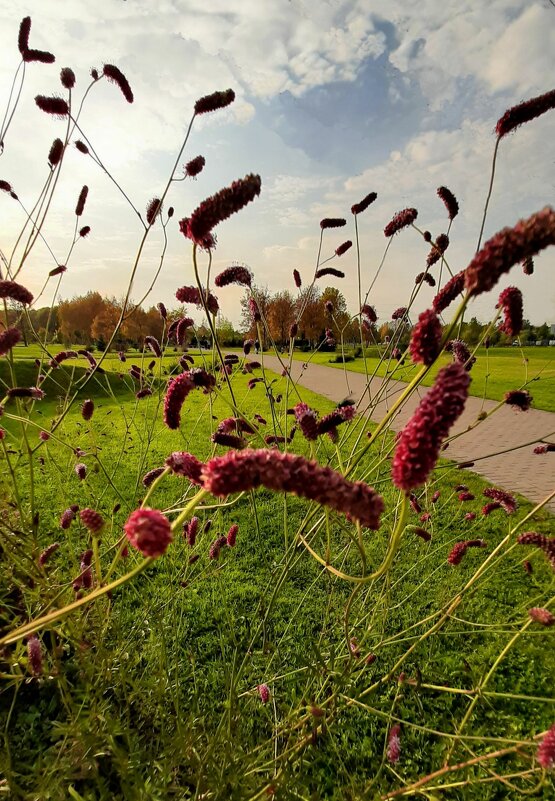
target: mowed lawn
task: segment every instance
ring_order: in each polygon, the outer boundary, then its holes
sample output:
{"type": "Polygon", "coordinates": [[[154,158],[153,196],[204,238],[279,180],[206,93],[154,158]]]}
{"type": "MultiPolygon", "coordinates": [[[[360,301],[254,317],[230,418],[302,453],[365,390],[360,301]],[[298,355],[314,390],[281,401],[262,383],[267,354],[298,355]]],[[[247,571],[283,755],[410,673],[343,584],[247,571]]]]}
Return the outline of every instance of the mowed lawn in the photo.
{"type": "MultiPolygon", "coordinates": [[[[507,347],[503,348],[477,349],[476,361],[471,370],[472,383],[470,390],[472,395],[501,401],[508,390],[526,388],[533,397],[532,408],[555,412],[555,347],[507,347]]],[[[348,371],[383,376],[387,375],[403,381],[410,381],[419,367],[412,364],[408,355],[404,365],[388,358],[380,359],[377,348],[369,348],[366,362],[361,356],[345,364],[348,371]]],[[[341,357],[341,351],[339,345],[334,353],[325,352],[307,353],[295,351],[294,358],[302,361],[325,365],[343,370],[344,364],[332,361],[341,357]]],[[[451,361],[449,354],[444,354],[423,381],[427,385],[431,385],[439,369],[451,361]]],[[[345,348],[345,355],[352,355],[352,348],[345,348]]]]}
{"type": "MultiPolygon", "coordinates": [[[[432,540],[426,542],[408,530],[389,576],[369,583],[350,609],[350,635],[356,638],[356,654],[351,653],[345,638],[345,607],[353,586],[330,575],[294,540],[308,505],[298,498],[262,491],[230,499],[230,507],[218,508],[208,499],[199,513],[202,530],[193,549],[177,536],[165,556],[130,584],[66,621],[44,638],[48,678],[5,689],[0,696],[0,716],[8,721],[0,768],[18,798],[194,798],[235,799],[267,797],[263,786],[275,779],[281,798],[347,799],[374,798],[441,766],[451,735],[467,710],[472,691],[528,619],[527,608],[548,603],[552,571],[540,552],[514,545],[481,579],[455,616],[436,634],[415,645],[431,613],[452,598],[531,505],[523,501],[514,515],[481,516],[484,481],[445,462],[418,498],[432,540]],[[385,745],[392,718],[403,720],[403,760],[392,770],[385,761],[385,745]],[[238,543],[216,562],[209,559],[209,544],[232,523],[239,523],[238,543]],[[388,672],[413,643],[415,649],[403,666],[406,684],[393,677],[357,703],[365,689],[388,672]],[[486,549],[473,549],[456,568],[446,558],[456,540],[484,538],[486,549]],[[323,730],[311,739],[311,705],[326,708],[323,730]],[[256,690],[260,682],[270,686],[271,702],[263,706],[256,690]],[[458,496],[461,479],[475,497],[463,503],[458,496]],[[532,560],[532,575],[522,568],[523,558],[532,560]],[[297,754],[293,749],[308,735],[309,743],[297,754]]],[[[232,413],[222,399],[196,391],[188,397],[179,431],[171,432],[161,422],[166,377],[153,381],[154,395],[137,402],[127,368],[141,359],[135,352],[125,365],[110,356],[112,371],[89,382],[82,396],[95,399],[93,421],[83,421],[78,402],[37,454],[35,496],[41,514],[33,538],[13,541],[22,565],[2,577],[11,594],[0,605],[2,630],[73,598],[72,580],[79,571],[80,554],[89,544],[87,532],[77,519],[66,533],[59,528],[59,514],[73,502],[99,510],[107,521],[101,544],[102,564],[108,564],[127,517],[145,495],[140,477],[174,450],[190,450],[203,460],[215,451],[209,437],[218,421],[232,413]],[[28,561],[54,540],[61,543],[45,574],[27,586],[28,561]],[[77,460],[88,465],[87,479],[80,482],[73,471],[77,460]],[[22,575],[20,596],[11,591],[13,576],[22,575]]],[[[464,730],[476,750],[481,736],[492,738],[491,750],[549,728],[555,709],[549,681],[555,666],[548,628],[528,626],[499,666],[464,730]]],[[[293,402],[284,379],[275,377],[272,403],[259,383],[251,391],[239,371],[231,378],[237,402],[250,420],[255,412],[267,419],[251,442],[258,448],[261,435],[284,433],[291,423],[285,409],[293,402]]],[[[354,477],[369,477],[384,495],[386,509],[380,531],[363,534],[369,568],[379,566],[396,514],[397,494],[390,485],[387,452],[377,448],[360,463],[354,477]]],[[[344,518],[332,514],[329,535],[322,529],[311,542],[320,554],[330,543],[332,563],[356,576],[362,568],[344,518]]],[[[33,422],[46,431],[59,415],[67,379],[83,377],[82,359],[76,371],[67,363],[44,382],[45,400],[34,405],[33,422]]],[[[185,479],[169,475],[148,501],[172,516],[196,491],[185,479]]],[[[22,465],[18,487],[23,503],[30,497],[20,426],[4,414],[5,446],[14,466],[22,465]]],[[[509,796],[484,774],[484,784],[462,788],[456,798],[490,801],[509,796]]],[[[345,458],[368,425],[361,418],[343,429],[341,451],[345,458]]],[[[337,451],[325,437],[316,444],[319,463],[333,463],[337,451]]],[[[20,384],[32,383],[38,370],[30,359],[16,365],[20,384]]],[[[334,405],[300,387],[301,398],[324,414],[334,405]]],[[[526,525],[548,534],[551,520],[544,511],[526,525]]],[[[309,444],[297,434],[290,449],[309,455],[309,444]]],[[[504,773],[523,768],[519,756],[502,763],[504,773]]],[[[27,437],[39,445],[38,427],[28,425],[27,437]]],[[[0,480],[3,498],[11,497],[6,474],[0,480]]],[[[469,759],[467,747],[457,746],[455,760],[469,759]]],[[[420,513],[411,509],[409,524],[421,526],[420,513]]],[[[131,552],[125,570],[138,558],[131,552]]]]}

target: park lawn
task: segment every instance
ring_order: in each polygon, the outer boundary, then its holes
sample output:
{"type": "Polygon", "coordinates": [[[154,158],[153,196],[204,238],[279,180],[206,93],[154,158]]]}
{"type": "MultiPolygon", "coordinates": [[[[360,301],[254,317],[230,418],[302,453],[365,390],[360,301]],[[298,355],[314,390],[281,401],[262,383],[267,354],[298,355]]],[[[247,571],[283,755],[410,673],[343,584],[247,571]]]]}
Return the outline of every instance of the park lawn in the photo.
{"type": "MultiPolygon", "coordinates": [[[[475,396],[501,401],[507,391],[525,387],[533,397],[532,408],[555,412],[555,347],[508,347],[502,348],[478,349],[475,362],[471,371],[472,382],[470,388],[470,393],[475,396]]],[[[410,381],[419,367],[410,363],[409,357],[403,366],[392,360],[380,360],[374,347],[366,360],[366,369],[371,376],[375,371],[378,376],[388,375],[402,381],[410,381]]],[[[342,356],[339,345],[334,353],[325,352],[305,353],[295,350],[294,359],[306,362],[311,362],[365,374],[365,363],[363,358],[359,357],[345,364],[331,361],[342,356]]],[[[431,385],[439,369],[451,361],[449,354],[443,354],[424,380],[424,384],[431,385]]],[[[345,354],[352,354],[352,349],[346,349],[345,354]]]]}
{"type": "MultiPolygon", "coordinates": [[[[428,544],[408,532],[387,580],[370,582],[353,605],[351,630],[362,656],[351,658],[344,635],[344,609],[352,586],[326,573],[304,550],[291,544],[307,505],[298,499],[261,491],[238,498],[225,513],[210,506],[199,512],[201,531],[210,519],[212,530],[201,534],[193,550],[177,537],[164,557],[128,585],[56,627],[56,634],[45,636],[49,669],[45,680],[21,683],[13,709],[13,686],[0,694],[0,716],[7,720],[0,768],[15,789],[13,798],[190,798],[248,799],[275,778],[275,755],[311,732],[309,705],[326,703],[335,677],[343,697],[358,698],[361,691],[389,670],[424,628],[418,623],[454,595],[484,558],[484,551],[475,548],[456,569],[445,560],[455,540],[483,536],[490,551],[532,507],[523,499],[513,519],[500,511],[486,518],[479,515],[485,481],[444,461],[419,498],[432,538],[428,544]],[[208,559],[208,545],[233,522],[240,524],[236,548],[226,549],[217,563],[208,559]],[[476,499],[462,504],[454,488],[463,480],[476,499]],[[264,681],[271,689],[271,702],[262,706],[255,688],[264,681]],[[366,667],[363,656],[376,653],[376,663],[366,667]],[[475,521],[464,520],[469,511],[479,513],[475,521]],[[430,497],[437,489],[442,494],[434,505],[430,497]]],[[[86,385],[85,396],[93,397],[96,407],[92,423],[83,422],[77,407],[68,413],[52,440],[40,445],[35,492],[40,514],[36,537],[12,546],[20,555],[20,593],[0,606],[0,626],[41,612],[57,595],[72,599],[71,582],[89,538],[77,520],[66,533],[57,525],[61,511],[74,502],[99,510],[108,522],[100,546],[107,555],[120,535],[123,522],[145,494],[140,478],[174,450],[190,450],[204,460],[214,451],[208,437],[218,421],[232,413],[223,400],[193,392],[187,399],[179,432],[169,432],[161,422],[164,381],[153,396],[137,402],[132,387],[114,373],[86,385]],[[55,539],[62,544],[48,568],[49,581],[26,584],[26,561],[55,539]],[[81,483],[72,470],[78,459],[88,465],[88,477],[81,483]]],[[[410,782],[441,765],[446,741],[409,723],[449,733],[468,707],[468,697],[401,684],[394,678],[364,700],[375,712],[342,702],[330,708],[326,729],[279,773],[284,798],[345,799],[387,792],[400,786],[395,773],[410,782]],[[391,714],[403,720],[403,759],[392,772],[383,758],[391,714]]],[[[422,642],[403,667],[409,680],[471,690],[526,619],[529,606],[542,604],[550,577],[548,563],[536,552],[516,546],[481,583],[439,634],[422,642]],[[531,558],[534,574],[523,571],[522,559],[531,558]]],[[[549,677],[555,671],[555,649],[548,647],[549,631],[533,625],[501,663],[488,689],[501,694],[483,699],[466,729],[469,735],[522,739],[551,726],[555,707],[548,701],[517,699],[510,695],[551,696],[549,677]]],[[[280,433],[290,421],[285,379],[268,374],[276,402],[270,404],[261,384],[248,391],[246,375],[233,377],[237,400],[249,419],[255,411],[269,422],[260,431],[280,433]]],[[[365,549],[370,566],[380,564],[398,497],[386,480],[389,466],[385,460],[377,482],[387,504],[381,531],[365,534],[365,549]]],[[[347,574],[361,572],[355,550],[348,545],[344,519],[331,515],[332,558],[347,574]]],[[[181,508],[194,490],[184,479],[170,476],[153,492],[152,506],[166,510],[181,508]]],[[[55,385],[45,381],[46,399],[34,405],[33,420],[46,431],[59,411],[55,385]]],[[[460,799],[498,799],[499,787],[488,782],[460,792],[460,799]]],[[[21,444],[17,426],[4,415],[10,458],[17,461],[21,444]]],[[[334,406],[330,402],[300,387],[301,398],[324,414],[334,406]]],[[[334,458],[335,449],[325,437],[317,443],[317,458],[323,465],[334,458]]],[[[342,452],[348,454],[364,420],[343,431],[342,452]]],[[[380,455],[371,449],[356,471],[362,477],[380,455]]],[[[534,522],[536,530],[548,532],[551,520],[543,511],[534,522]]],[[[310,445],[296,434],[292,448],[308,455],[310,445]]],[[[14,576],[3,575],[0,586],[14,587],[14,576]]],[[[322,533],[313,544],[322,553],[326,542],[322,533]]],[[[30,488],[23,480],[18,486],[24,501],[30,488]]],[[[409,523],[419,525],[419,515],[412,510],[409,523]]],[[[508,773],[514,763],[508,758],[502,768],[508,773]]]]}

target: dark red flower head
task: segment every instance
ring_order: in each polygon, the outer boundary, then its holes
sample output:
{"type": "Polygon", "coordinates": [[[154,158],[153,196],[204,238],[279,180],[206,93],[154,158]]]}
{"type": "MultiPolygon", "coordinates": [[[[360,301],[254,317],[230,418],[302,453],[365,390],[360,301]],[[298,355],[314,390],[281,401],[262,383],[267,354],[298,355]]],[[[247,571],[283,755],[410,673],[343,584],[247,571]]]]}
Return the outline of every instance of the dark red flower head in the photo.
{"type": "Polygon", "coordinates": [[[60,161],[64,150],[64,146],[61,139],[57,138],[54,141],[50,149],[48,157],[49,162],[52,167],[56,166],[60,161]]]}
{"type": "Polygon", "coordinates": [[[75,74],[71,68],[66,67],[61,70],[60,77],[61,82],[64,88],[71,89],[74,87],[76,79],[75,74]]]}
{"type": "Polygon", "coordinates": [[[316,271],[315,276],[315,280],[329,275],[339,278],[343,278],[346,276],[343,272],[331,267],[326,267],[328,268],[323,268],[316,271]]]}
{"type": "Polygon", "coordinates": [[[346,225],[346,219],[342,218],[323,218],[320,222],[320,226],[322,230],[330,228],[335,228],[342,227],[346,225]]]}
{"type": "Polygon", "coordinates": [[[261,176],[250,174],[234,182],[229,186],[203,201],[191,215],[180,222],[180,229],[183,234],[201,247],[206,247],[208,237],[215,226],[240,210],[260,194],[261,186],[261,176]]]}
{"type": "Polygon", "coordinates": [[[160,199],[154,197],[149,203],[146,210],[146,218],[149,225],[152,226],[160,212],[162,207],[160,199]]]}
{"type": "Polygon", "coordinates": [[[88,194],[88,186],[83,186],[79,195],[75,210],[75,214],[79,217],[83,214],[84,209],[88,194]]]}
{"type": "Polygon", "coordinates": [[[437,238],[428,255],[427,260],[427,266],[429,267],[436,263],[444,253],[449,245],[449,237],[445,234],[440,234],[437,238]]]}
{"type": "Polygon", "coordinates": [[[169,521],[160,511],[147,508],[135,510],[130,516],[124,526],[125,533],[131,545],[136,548],[146,557],[157,557],[163,555],[171,542],[173,537],[169,521]]]}
{"type": "Polygon", "coordinates": [[[521,220],[512,228],[504,228],[488,240],[466,268],[465,275],[465,287],[471,294],[478,295],[493,288],[503,273],[508,272],[513,265],[522,261],[529,256],[533,256],[550,245],[555,244],[555,211],[550,206],[525,219],[521,220]]]}
{"type": "Polygon", "coordinates": [[[277,492],[289,492],[330,507],[372,529],[377,529],[380,523],[379,519],[384,507],[383,500],[370,486],[363,482],[349,482],[340,474],[328,467],[322,467],[302,456],[281,453],[273,449],[252,450],[247,449],[240,451],[230,451],[224,456],[211,459],[205,466],[203,474],[204,487],[218,497],[263,486],[277,492]]]}
{"type": "Polygon", "coordinates": [[[434,310],[439,314],[446,309],[457,296],[464,290],[465,280],[465,271],[463,270],[453,276],[436,295],[433,300],[432,303],[434,310]]]}
{"type": "Polygon", "coordinates": [[[23,55],[23,60],[27,63],[35,62],[42,63],[50,64],[55,62],[55,56],[50,52],[37,49],[27,49],[23,55]]]}
{"type": "Polygon", "coordinates": [[[216,286],[221,287],[231,284],[237,284],[251,287],[252,283],[252,273],[245,267],[238,265],[229,267],[215,277],[214,282],[216,286]]]}
{"type": "Polygon", "coordinates": [[[23,286],[13,281],[4,280],[0,280],[0,299],[9,299],[27,305],[33,302],[33,295],[23,286]]]}
{"type": "Polygon", "coordinates": [[[39,109],[51,115],[59,118],[63,118],[67,116],[69,112],[69,107],[65,99],[58,97],[49,97],[41,95],[37,95],[35,98],[35,102],[39,109]]]}
{"type": "Polygon", "coordinates": [[[508,109],[498,121],[496,125],[496,133],[500,139],[521,125],[536,118],[550,110],[555,109],[555,89],[544,94],[528,100],[508,109]]]}
{"type": "Polygon", "coordinates": [[[202,97],[195,102],[194,110],[197,115],[211,112],[229,106],[235,99],[235,93],[231,88],[223,91],[218,91],[202,97]]]}
{"type": "Polygon", "coordinates": [[[89,154],[89,149],[85,143],[84,143],[80,140],[76,140],[74,144],[77,149],[82,153],[86,155],[89,154]]]}
{"type": "Polygon", "coordinates": [[[18,38],[18,49],[23,56],[29,47],[29,38],[31,27],[31,19],[28,15],[27,17],[23,18],[20,24],[18,38]]]}
{"type": "Polygon", "coordinates": [[[203,169],[205,165],[205,159],[201,154],[184,165],[184,172],[186,176],[191,177],[196,177],[203,169]]]}
{"type": "Polygon", "coordinates": [[[387,225],[384,230],[385,237],[390,237],[404,228],[412,224],[416,220],[418,213],[415,208],[406,208],[395,215],[391,221],[387,225]]]}
{"type": "Polygon", "coordinates": [[[352,246],[352,241],[348,240],[347,240],[337,247],[335,251],[335,255],[339,257],[349,250],[352,246]]]}
{"type": "Polygon", "coordinates": [[[447,210],[449,219],[452,220],[456,217],[459,211],[459,206],[455,196],[447,187],[442,186],[437,189],[437,193],[439,197],[443,202],[447,210]]]}
{"type": "Polygon", "coordinates": [[[302,284],[302,282],[300,274],[298,270],[294,268],[293,273],[294,281],[297,288],[301,288],[302,284]]]}
{"type": "Polygon", "coordinates": [[[443,440],[464,409],[471,378],[460,363],[454,363],[442,369],[438,374],[431,390],[424,396],[412,417],[399,435],[392,465],[393,483],[400,489],[408,491],[425,483],[435,466],[443,440]]]}
{"type": "Polygon", "coordinates": [[[202,469],[204,465],[193,454],[186,452],[175,452],[166,458],[165,463],[175,474],[188,478],[192,483],[200,486],[201,482],[200,478],[202,469]]]}
{"type": "Polygon", "coordinates": [[[429,366],[433,363],[439,354],[441,349],[442,331],[442,326],[436,314],[433,310],[429,309],[420,314],[417,323],[412,332],[409,348],[411,356],[413,362],[422,364],[429,366]]]}
{"type": "Polygon", "coordinates": [[[516,407],[522,411],[526,411],[530,408],[532,400],[533,399],[529,392],[525,390],[512,390],[504,394],[504,400],[506,404],[516,407]]]}
{"type": "Polygon", "coordinates": [[[134,99],[133,93],[129,84],[124,74],[116,66],[109,64],[105,64],[103,67],[103,75],[111,82],[117,84],[128,103],[132,103],[134,99]]]}
{"type": "Polygon", "coordinates": [[[523,303],[522,292],[515,286],[504,289],[500,294],[496,308],[502,308],[504,319],[498,328],[510,337],[515,337],[519,335],[523,324],[523,303]]]}
{"type": "Polygon", "coordinates": [[[355,204],[351,207],[351,211],[353,215],[358,215],[365,211],[377,198],[377,193],[371,192],[364,198],[360,202],[355,204]]]}
{"type": "Polygon", "coordinates": [[[19,341],[21,337],[20,331],[14,327],[10,327],[0,333],[0,356],[4,355],[10,351],[19,341]]]}

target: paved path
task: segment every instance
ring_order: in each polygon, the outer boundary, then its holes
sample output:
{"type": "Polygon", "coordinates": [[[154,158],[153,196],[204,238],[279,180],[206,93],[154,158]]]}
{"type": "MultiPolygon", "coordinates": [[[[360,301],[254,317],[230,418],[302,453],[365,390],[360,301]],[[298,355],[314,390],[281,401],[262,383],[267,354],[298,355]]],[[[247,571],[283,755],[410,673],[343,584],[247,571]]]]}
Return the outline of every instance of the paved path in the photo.
{"type": "MultiPolygon", "coordinates": [[[[532,501],[539,502],[555,489],[555,452],[542,455],[533,454],[534,445],[528,443],[546,441],[555,442],[555,413],[531,409],[525,413],[504,404],[494,415],[479,424],[476,428],[450,443],[444,456],[459,462],[474,461],[473,471],[478,473],[497,486],[518,492],[532,501]],[[495,456],[486,455],[515,447],[519,449],[495,456]]],[[[366,391],[366,377],[362,374],[347,371],[348,387],[343,370],[311,363],[304,371],[302,362],[293,360],[292,377],[303,386],[336,402],[349,395],[357,402],[366,391]]],[[[474,422],[481,411],[489,411],[498,404],[494,401],[469,396],[463,414],[451,434],[463,431],[474,422]]],[[[372,420],[379,421],[406,386],[404,382],[388,379],[385,391],[387,397],[379,401],[371,415],[372,420]]],[[[394,431],[400,430],[412,414],[419,400],[428,388],[422,387],[409,398],[390,425],[394,431]]],[[[277,357],[264,355],[264,363],[267,368],[281,373],[282,367],[277,357]]],[[[384,390],[384,378],[376,377],[371,381],[370,392],[372,397],[384,390]]],[[[555,498],[547,507],[555,513],[555,498]]],[[[368,403],[368,397],[366,393],[362,408],[368,403]]]]}

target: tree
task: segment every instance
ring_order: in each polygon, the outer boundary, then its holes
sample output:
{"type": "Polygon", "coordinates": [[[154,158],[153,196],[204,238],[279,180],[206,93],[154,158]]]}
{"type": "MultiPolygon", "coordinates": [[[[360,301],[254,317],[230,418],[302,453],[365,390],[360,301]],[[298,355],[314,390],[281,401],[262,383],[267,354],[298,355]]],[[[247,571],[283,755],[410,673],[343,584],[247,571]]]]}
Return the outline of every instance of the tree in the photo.
{"type": "Polygon", "coordinates": [[[267,320],[270,333],[276,343],[283,345],[288,341],[290,328],[295,318],[295,304],[291,294],[288,290],[284,290],[275,294],[271,299],[268,305],[267,314],[267,320]]]}
{"type": "Polygon", "coordinates": [[[93,321],[98,314],[102,311],[105,301],[98,292],[91,291],[83,296],[75,297],[71,300],[59,302],[58,314],[63,341],[68,344],[90,344],[92,340],[92,334],[91,330],[93,321]]]}
{"type": "Polygon", "coordinates": [[[326,314],[324,306],[321,300],[321,291],[315,286],[309,286],[305,290],[301,291],[296,303],[296,308],[297,318],[300,314],[299,327],[300,338],[308,340],[312,347],[316,347],[326,328],[326,314]]]}

